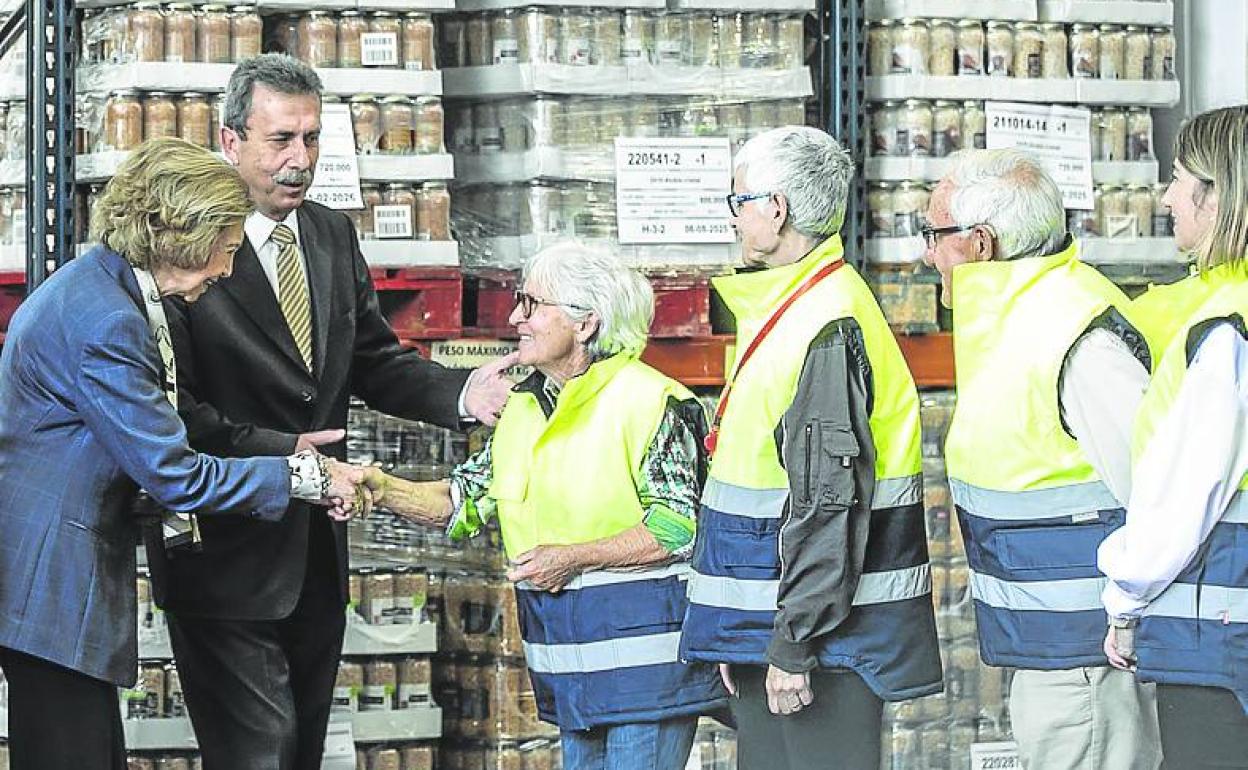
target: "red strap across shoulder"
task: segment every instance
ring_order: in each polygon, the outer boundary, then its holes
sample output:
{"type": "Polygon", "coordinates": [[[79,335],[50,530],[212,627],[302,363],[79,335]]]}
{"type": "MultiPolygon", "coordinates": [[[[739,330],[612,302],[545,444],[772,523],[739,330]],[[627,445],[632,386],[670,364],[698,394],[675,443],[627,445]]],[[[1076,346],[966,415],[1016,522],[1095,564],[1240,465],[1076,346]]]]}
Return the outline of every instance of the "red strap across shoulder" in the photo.
{"type": "Polygon", "coordinates": [[[735,380],[742,369],[784,314],[797,300],[821,281],[846,264],[842,258],[830,263],[811,276],[774,311],[751,342],[739,360],[720,398],[710,430],[704,440],[704,444],[708,453],[713,455],[716,447],[719,429],[735,380]]]}

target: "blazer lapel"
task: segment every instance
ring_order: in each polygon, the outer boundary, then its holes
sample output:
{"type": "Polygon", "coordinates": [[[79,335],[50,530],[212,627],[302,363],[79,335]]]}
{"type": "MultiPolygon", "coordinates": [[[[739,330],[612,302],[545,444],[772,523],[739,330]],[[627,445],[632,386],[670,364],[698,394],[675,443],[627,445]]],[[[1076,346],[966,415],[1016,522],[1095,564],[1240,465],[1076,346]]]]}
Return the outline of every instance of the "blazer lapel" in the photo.
{"type": "Polygon", "coordinates": [[[244,243],[236,253],[231,277],[221,282],[220,287],[228,293],[259,328],[280,350],[303,370],[304,364],[288,325],[280,309],[274,292],[250,242],[244,239],[244,243]]]}
{"type": "Polygon", "coordinates": [[[332,294],[333,262],[334,257],[332,247],[335,242],[332,235],[324,225],[323,218],[313,216],[312,210],[306,207],[299,207],[297,214],[311,297],[313,330],[313,373],[319,379],[325,362],[332,294]]]}

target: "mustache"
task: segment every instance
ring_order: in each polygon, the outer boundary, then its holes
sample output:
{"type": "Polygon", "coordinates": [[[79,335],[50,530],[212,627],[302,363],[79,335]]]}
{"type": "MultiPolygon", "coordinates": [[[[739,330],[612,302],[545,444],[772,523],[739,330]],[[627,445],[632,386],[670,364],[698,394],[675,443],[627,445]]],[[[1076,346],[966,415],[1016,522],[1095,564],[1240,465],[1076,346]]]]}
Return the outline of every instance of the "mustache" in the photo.
{"type": "Polygon", "coordinates": [[[310,185],[313,178],[313,172],[309,169],[302,170],[290,170],[277,173],[272,176],[273,181],[279,184],[292,185],[310,185]]]}

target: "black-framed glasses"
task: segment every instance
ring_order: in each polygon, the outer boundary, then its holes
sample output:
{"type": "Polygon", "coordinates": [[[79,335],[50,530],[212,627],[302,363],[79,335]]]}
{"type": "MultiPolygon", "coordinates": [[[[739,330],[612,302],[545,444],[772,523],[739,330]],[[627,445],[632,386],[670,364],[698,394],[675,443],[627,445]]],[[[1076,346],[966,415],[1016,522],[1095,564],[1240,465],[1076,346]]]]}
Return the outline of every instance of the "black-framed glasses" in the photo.
{"type": "Polygon", "coordinates": [[[746,203],[750,201],[770,198],[773,193],[769,192],[761,192],[757,193],[731,193],[725,196],[731,215],[735,217],[740,216],[741,207],[746,203]]]}
{"type": "Polygon", "coordinates": [[[515,306],[520,308],[522,316],[525,320],[529,319],[537,306],[548,306],[568,308],[584,312],[591,312],[592,309],[573,304],[555,301],[537,297],[521,290],[517,290],[514,294],[515,298],[515,306]]]}
{"type": "Polygon", "coordinates": [[[932,227],[928,224],[920,228],[920,232],[928,249],[935,249],[940,236],[962,232],[973,229],[976,225],[960,226],[956,225],[941,227],[932,227]]]}

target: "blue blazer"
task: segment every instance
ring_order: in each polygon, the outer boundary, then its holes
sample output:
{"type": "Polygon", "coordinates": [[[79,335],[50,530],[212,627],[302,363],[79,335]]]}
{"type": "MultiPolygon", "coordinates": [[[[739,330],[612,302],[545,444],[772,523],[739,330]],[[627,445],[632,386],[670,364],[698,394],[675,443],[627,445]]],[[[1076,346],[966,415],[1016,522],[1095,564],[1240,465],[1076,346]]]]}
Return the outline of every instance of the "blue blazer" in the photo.
{"type": "Polygon", "coordinates": [[[181,512],[230,512],[276,522],[284,515],[290,500],[288,466],[283,458],[219,459],[190,451],[183,424],[162,391],[163,367],[142,306],[140,289],[126,260],[101,246],[60,269],[22,304],[13,317],[0,359],[0,645],[118,685],[132,685],[137,673],[135,558],[139,530],[131,505],[140,486],[166,508],[181,512]]]}

